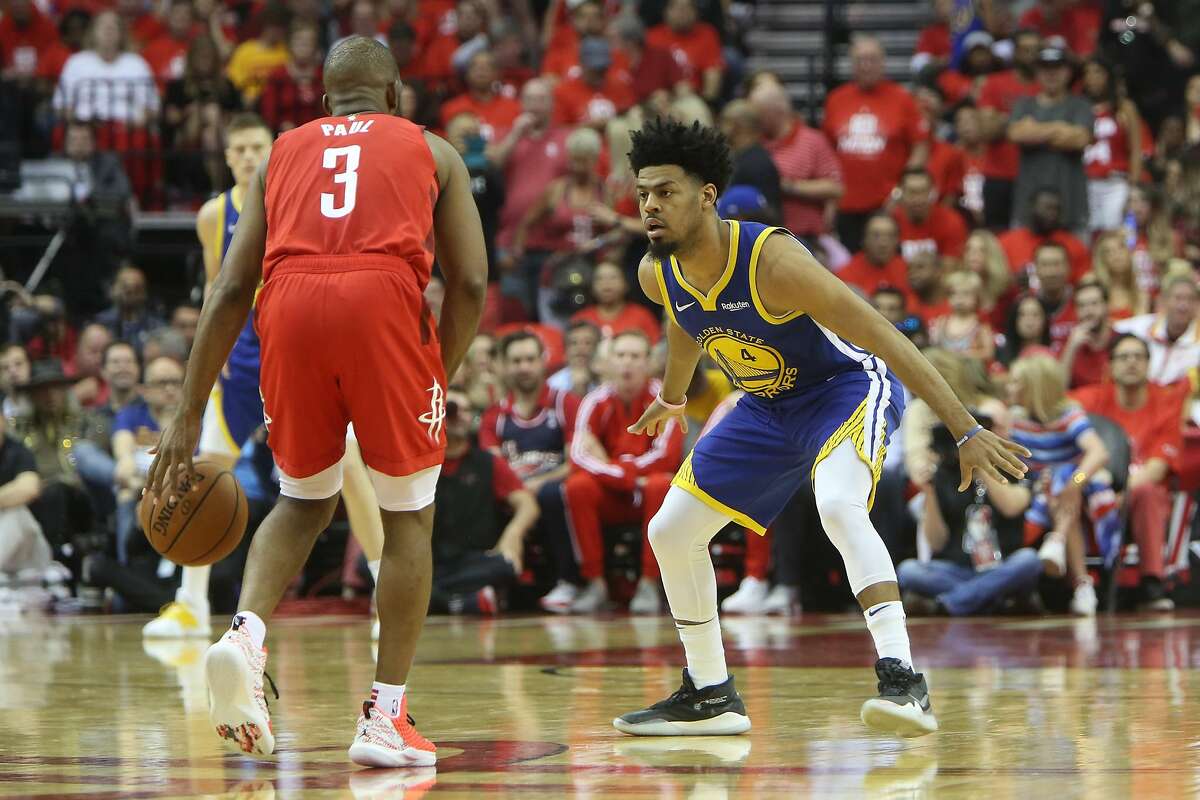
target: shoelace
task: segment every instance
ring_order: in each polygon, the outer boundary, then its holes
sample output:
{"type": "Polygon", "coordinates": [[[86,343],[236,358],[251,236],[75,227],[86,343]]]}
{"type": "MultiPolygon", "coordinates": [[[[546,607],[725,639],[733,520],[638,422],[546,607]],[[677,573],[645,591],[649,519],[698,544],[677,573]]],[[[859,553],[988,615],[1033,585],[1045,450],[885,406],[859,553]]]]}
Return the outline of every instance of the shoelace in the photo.
{"type": "MultiPolygon", "coordinates": [[[[374,706],[374,704],[369,700],[363,702],[363,714],[365,718],[371,718],[371,712],[374,706]]],[[[406,713],[406,721],[408,725],[415,727],[415,720],[411,715],[406,713]]]]}
{"type": "Polygon", "coordinates": [[[696,693],[684,683],[680,688],[667,698],[652,705],[651,708],[664,708],[685,700],[696,693]]]}
{"type": "Polygon", "coordinates": [[[884,664],[877,687],[880,696],[901,696],[909,694],[912,686],[916,681],[916,675],[912,670],[904,667],[897,662],[884,664]]]}

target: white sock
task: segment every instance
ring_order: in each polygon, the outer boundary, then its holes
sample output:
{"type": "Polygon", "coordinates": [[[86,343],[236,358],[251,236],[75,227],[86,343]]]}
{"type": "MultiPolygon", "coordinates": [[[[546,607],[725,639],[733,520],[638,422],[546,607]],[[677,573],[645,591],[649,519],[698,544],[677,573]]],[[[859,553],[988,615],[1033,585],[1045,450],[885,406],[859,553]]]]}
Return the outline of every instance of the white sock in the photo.
{"type": "Polygon", "coordinates": [[[901,601],[890,601],[874,605],[863,612],[869,631],[873,638],[879,658],[897,658],[906,666],[912,669],[912,659],[909,639],[906,627],[906,616],[901,601]]]}
{"type": "Polygon", "coordinates": [[[718,617],[714,616],[706,622],[694,625],[676,625],[686,656],[688,673],[697,689],[724,683],[728,677],[718,617]]]}
{"type": "Polygon", "coordinates": [[[406,685],[396,685],[375,681],[372,688],[371,697],[374,706],[393,718],[400,715],[401,703],[405,691],[406,685]]]}
{"type": "Polygon", "coordinates": [[[369,571],[372,576],[374,584],[378,587],[381,559],[377,559],[372,561],[368,561],[367,564],[369,571]]]}
{"type": "Polygon", "coordinates": [[[249,633],[254,644],[261,649],[265,639],[266,628],[265,623],[257,614],[247,611],[238,611],[234,617],[235,623],[240,617],[242,625],[249,633]]]}
{"type": "Polygon", "coordinates": [[[180,593],[185,596],[193,609],[207,615],[209,607],[208,596],[208,586],[211,567],[205,566],[201,567],[183,567],[180,593]]]}

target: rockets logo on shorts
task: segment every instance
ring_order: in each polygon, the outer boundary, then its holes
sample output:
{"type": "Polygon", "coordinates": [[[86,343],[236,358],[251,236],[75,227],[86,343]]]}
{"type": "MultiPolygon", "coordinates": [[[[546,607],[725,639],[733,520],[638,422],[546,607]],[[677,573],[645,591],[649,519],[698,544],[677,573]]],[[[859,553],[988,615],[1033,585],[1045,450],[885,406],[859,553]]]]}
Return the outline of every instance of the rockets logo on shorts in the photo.
{"type": "Polygon", "coordinates": [[[419,422],[428,426],[427,433],[431,440],[438,440],[444,423],[445,415],[445,394],[443,389],[435,379],[432,385],[427,391],[431,393],[431,406],[429,411],[422,414],[418,417],[419,422]]]}

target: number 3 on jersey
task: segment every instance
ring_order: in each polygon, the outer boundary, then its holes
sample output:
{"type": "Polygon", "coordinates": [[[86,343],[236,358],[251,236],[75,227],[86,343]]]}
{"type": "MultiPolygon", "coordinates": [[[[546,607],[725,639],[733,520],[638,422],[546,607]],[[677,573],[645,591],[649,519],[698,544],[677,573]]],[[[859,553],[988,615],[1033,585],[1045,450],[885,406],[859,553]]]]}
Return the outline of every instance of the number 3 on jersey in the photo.
{"type": "Polygon", "coordinates": [[[344,169],[333,174],[334,184],[343,184],[343,197],[340,205],[335,205],[338,196],[334,193],[321,193],[320,198],[321,214],[328,218],[341,218],[351,213],[356,203],[357,182],[358,178],[357,171],[360,161],[361,145],[349,145],[351,146],[326,148],[323,152],[322,165],[325,169],[338,170],[344,158],[344,169]]]}

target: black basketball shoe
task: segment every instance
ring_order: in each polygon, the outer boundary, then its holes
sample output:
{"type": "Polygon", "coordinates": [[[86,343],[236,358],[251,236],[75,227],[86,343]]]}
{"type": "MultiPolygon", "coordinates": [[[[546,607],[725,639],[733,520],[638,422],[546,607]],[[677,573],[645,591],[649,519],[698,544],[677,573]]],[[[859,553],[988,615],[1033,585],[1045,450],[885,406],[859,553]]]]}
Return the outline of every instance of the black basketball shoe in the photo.
{"type": "Polygon", "coordinates": [[[924,675],[916,673],[896,658],[881,658],[876,662],[875,669],[879,679],[878,686],[879,697],[870,699],[863,704],[860,716],[865,725],[873,729],[898,735],[904,738],[913,738],[926,735],[938,730],[938,723],[932,711],[928,688],[924,675]]]}
{"type": "Polygon", "coordinates": [[[633,712],[614,719],[613,726],[623,733],[642,736],[732,735],[749,731],[751,724],[744,705],[734,686],[732,675],[723,683],[701,689],[696,688],[685,667],[682,674],[682,686],[669,697],[645,709],[633,712]]]}

